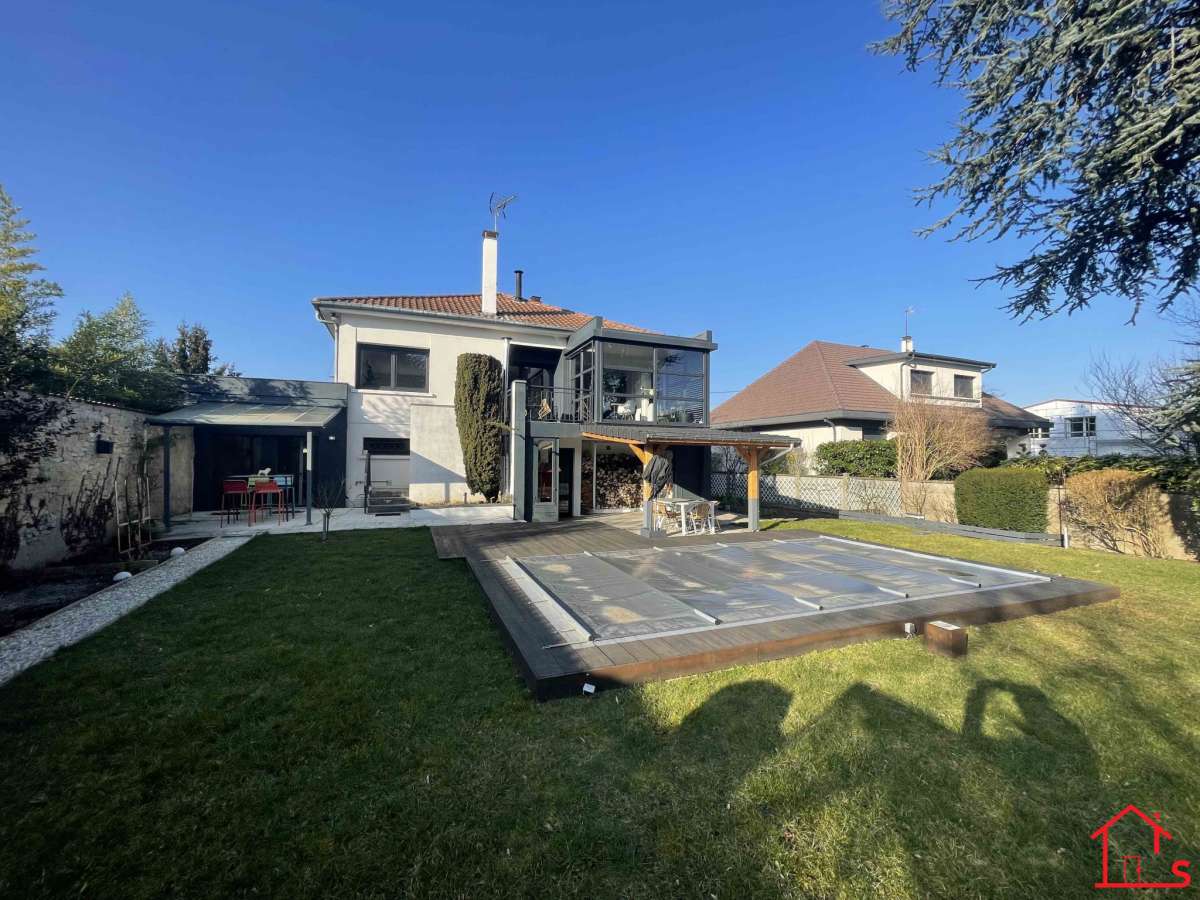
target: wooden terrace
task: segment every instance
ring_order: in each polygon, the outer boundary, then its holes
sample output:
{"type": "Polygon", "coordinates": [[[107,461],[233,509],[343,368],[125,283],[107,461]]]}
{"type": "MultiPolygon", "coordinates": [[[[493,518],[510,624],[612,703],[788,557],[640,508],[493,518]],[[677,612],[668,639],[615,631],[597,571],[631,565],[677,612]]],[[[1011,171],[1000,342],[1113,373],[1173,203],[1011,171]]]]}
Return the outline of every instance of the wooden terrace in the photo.
{"type": "MultiPolygon", "coordinates": [[[[700,546],[727,547],[786,539],[788,545],[830,547],[852,558],[861,549],[865,569],[880,555],[879,545],[847,541],[800,531],[729,531],[716,535],[644,538],[635,531],[640,517],[636,513],[623,517],[590,517],[543,524],[525,523],[449,526],[431,530],[439,558],[465,558],[487,596],[489,610],[536,700],[579,694],[586,683],[603,689],[777,659],[860,641],[903,636],[905,623],[913,623],[919,636],[930,621],[943,620],[962,626],[1043,614],[1116,598],[1117,589],[1086,581],[996,569],[1015,577],[1015,583],[912,599],[886,586],[877,589],[898,596],[881,603],[753,622],[624,638],[614,641],[564,640],[554,621],[565,618],[554,597],[532,587],[519,568],[524,559],[700,546]]],[[[891,554],[906,554],[913,567],[987,566],[882,547],[891,554]]]]}

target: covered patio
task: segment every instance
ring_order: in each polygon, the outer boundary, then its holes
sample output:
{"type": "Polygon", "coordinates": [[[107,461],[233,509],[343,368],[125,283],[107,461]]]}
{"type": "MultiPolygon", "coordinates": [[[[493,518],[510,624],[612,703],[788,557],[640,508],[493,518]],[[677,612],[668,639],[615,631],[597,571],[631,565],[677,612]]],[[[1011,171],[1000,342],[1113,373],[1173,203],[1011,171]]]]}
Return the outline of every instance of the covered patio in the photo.
{"type": "MultiPolygon", "coordinates": [[[[774,455],[788,450],[794,443],[788,438],[701,427],[665,427],[592,423],[581,427],[581,438],[587,440],[627,446],[641,464],[642,514],[642,535],[653,536],[662,533],[660,519],[654,512],[655,502],[668,500],[685,507],[690,502],[712,502],[709,493],[709,450],[714,447],[732,447],[746,463],[748,472],[747,509],[747,531],[759,531],[760,497],[759,486],[761,466],[774,455]],[[680,460],[699,472],[688,472],[682,487],[676,477],[675,448],[702,448],[702,453],[680,460]],[[670,485],[670,497],[662,496],[670,485]]],[[[686,518],[682,518],[686,534],[686,518]]]]}
{"type": "Polygon", "coordinates": [[[147,419],[147,424],[162,428],[163,478],[163,525],[172,529],[171,486],[184,473],[172,472],[172,435],[176,429],[188,429],[194,438],[190,477],[193,515],[198,518],[207,513],[219,513],[224,505],[223,484],[232,479],[248,479],[262,472],[287,485],[290,510],[304,509],[306,522],[310,523],[315,488],[326,482],[344,487],[347,386],[332,383],[220,377],[208,377],[191,382],[186,391],[190,403],[147,419]]]}

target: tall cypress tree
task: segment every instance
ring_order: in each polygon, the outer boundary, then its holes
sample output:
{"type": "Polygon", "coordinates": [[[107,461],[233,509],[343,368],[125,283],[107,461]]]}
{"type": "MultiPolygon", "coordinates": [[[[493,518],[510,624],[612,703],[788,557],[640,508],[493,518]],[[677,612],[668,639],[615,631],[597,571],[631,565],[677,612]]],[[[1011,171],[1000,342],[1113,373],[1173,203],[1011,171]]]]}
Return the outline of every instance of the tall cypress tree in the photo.
{"type": "Polygon", "coordinates": [[[458,357],[456,373],[455,406],[457,425],[464,461],[467,484],[471,492],[483,495],[488,502],[495,502],[500,492],[503,430],[502,425],[502,409],[504,392],[503,369],[499,361],[485,354],[463,354],[458,357]]]}

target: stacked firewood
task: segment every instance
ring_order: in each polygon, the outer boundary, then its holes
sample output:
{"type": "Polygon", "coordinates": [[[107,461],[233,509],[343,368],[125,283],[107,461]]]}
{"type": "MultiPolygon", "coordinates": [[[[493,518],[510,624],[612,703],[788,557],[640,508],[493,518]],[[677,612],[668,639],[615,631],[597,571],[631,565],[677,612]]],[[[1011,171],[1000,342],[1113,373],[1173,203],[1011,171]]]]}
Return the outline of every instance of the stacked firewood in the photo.
{"type": "Polygon", "coordinates": [[[601,509],[630,508],[639,506],[641,502],[641,464],[630,454],[598,454],[596,465],[596,506],[601,509]]]}

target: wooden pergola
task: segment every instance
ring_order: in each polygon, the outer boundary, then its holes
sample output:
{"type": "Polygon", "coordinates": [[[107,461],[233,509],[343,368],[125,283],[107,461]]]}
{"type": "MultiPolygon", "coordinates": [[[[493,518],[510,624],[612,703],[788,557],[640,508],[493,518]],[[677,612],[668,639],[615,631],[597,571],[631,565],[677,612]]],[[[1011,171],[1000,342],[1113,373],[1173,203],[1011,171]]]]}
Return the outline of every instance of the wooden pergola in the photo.
{"type": "Polygon", "coordinates": [[[643,466],[642,491],[645,531],[652,531],[651,498],[652,486],[647,476],[650,461],[663,449],[673,446],[720,446],[733,448],[748,465],[747,492],[747,521],[749,530],[758,532],[760,513],[760,468],[763,454],[773,449],[779,450],[794,447],[795,441],[781,439],[781,437],[704,428],[679,428],[674,435],[671,427],[649,428],[638,428],[634,426],[592,426],[583,428],[581,435],[584,439],[627,445],[643,466]],[[646,431],[644,436],[621,435],[622,431],[646,431]]]}

